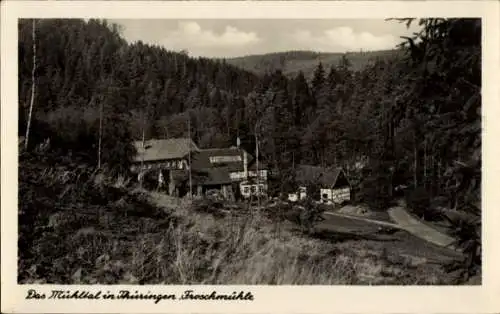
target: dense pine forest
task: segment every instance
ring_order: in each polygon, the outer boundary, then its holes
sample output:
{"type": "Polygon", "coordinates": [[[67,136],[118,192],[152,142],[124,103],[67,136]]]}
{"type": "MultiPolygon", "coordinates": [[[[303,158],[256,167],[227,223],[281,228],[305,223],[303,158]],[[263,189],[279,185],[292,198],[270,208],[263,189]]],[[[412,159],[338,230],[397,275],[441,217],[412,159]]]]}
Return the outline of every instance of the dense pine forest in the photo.
{"type": "Polygon", "coordinates": [[[102,110],[102,161],[109,166],[124,165],[133,152],[130,146],[131,139],[165,138],[187,136],[190,119],[192,138],[202,147],[227,147],[235,144],[237,136],[241,138],[243,146],[253,153],[255,136],[259,137],[263,157],[271,167],[286,169],[296,164],[341,166],[349,173],[356,163],[370,161],[369,171],[363,175],[351,172],[354,181],[363,178],[367,193],[390,197],[395,185],[405,185],[420,189],[431,196],[444,195],[456,206],[477,201],[481,154],[481,20],[467,19],[432,19],[417,21],[387,21],[420,23],[422,31],[413,38],[402,39],[400,50],[391,58],[374,58],[358,71],[353,69],[351,60],[345,54],[334,66],[316,65],[311,81],[301,72],[289,79],[279,69],[259,76],[230,65],[224,61],[189,57],[189,51],[175,52],[141,43],[128,44],[121,36],[119,27],[100,20],[72,20],[22,20],[19,25],[19,133],[24,136],[31,97],[33,61],[33,34],[36,40],[35,91],[31,140],[33,145],[50,137],[54,149],[77,154],[90,163],[96,163],[100,110],[102,110]],[[465,172],[459,185],[448,176],[458,168],[465,172]],[[468,193],[457,193],[457,184],[468,193]]]}
{"type": "Polygon", "coordinates": [[[397,51],[376,53],[361,61],[350,54],[335,55],[335,62],[315,62],[312,73],[281,68],[282,56],[299,57],[305,53],[293,52],[269,56],[270,64],[258,65],[259,71],[244,70],[230,60],[189,57],[189,51],[173,51],[139,42],[127,43],[120,34],[120,27],[104,20],[52,19],[19,21],[19,70],[18,74],[20,158],[19,169],[19,282],[86,283],[347,284],[422,284],[455,283],[441,265],[405,260],[402,254],[413,246],[423,252],[438,253],[403,234],[397,234],[398,242],[376,242],[378,228],[371,239],[357,235],[348,242],[337,235],[326,240],[308,234],[305,238],[283,227],[284,217],[255,213],[245,206],[238,215],[222,218],[208,208],[162,194],[144,190],[130,183],[129,163],[135,152],[132,140],[191,136],[201,148],[234,146],[239,138],[243,147],[253,155],[256,138],[262,163],[279,175],[280,188],[296,189],[293,170],[298,164],[343,168],[352,186],[355,204],[360,204],[380,213],[403,199],[416,216],[425,220],[444,219],[436,208],[447,208],[464,214],[450,228],[468,255],[465,268],[480,269],[481,199],[481,19],[401,19],[386,23],[417,23],[421,30],[410,38],[402,38],[397,51]]]}

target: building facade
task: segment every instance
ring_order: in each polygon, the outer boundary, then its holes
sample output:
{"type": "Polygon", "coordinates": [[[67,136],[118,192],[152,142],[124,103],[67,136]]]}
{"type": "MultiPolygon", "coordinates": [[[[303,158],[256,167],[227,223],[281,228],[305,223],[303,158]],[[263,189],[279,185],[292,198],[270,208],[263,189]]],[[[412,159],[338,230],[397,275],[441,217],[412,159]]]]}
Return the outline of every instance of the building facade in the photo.
{"type": "Polygon", "coordinates": [[[268,173],[264,164],[260,163],[258,169],[255,159],[243,149],[238,147],[210,149],[201,149],[189,138],[140,141],[134,142],[137,152],[130,170],[137,174],[140,182],[146,174],[158,176],[158,186],[168,186],[168,195],[183,195],[188,192],[199,196],[218,193],[227,199],[231,199],[237,196],[244,198],[249,198],[253,196],[263,196],[267,194],[267,181],[268,173]]]}
{"type": "Polygon", "coordinates": [[[136,149],[137,154],[133,160],[130,170],[138,175],[138,180],[142,183],[147,175],[151,175],[157,179],[159,188],[168,187],[168,195],[181,195],[185,193],[184,185],[188,177],[187,173],[190,167],[190,155],[200,150],[197,146],[191,139],[183,138],[177,138],[173,139],[155,139],[144,141],[136,141],[133,143],[136,149]]]}
{"type": "Polygon", "coordinates": [[[232,147],[230,148],[204,149],[200,150],[194,154],[192,162],[193,167],[193,171],[204,172],[211,174],[217,173],[218,180],[210,180],[210,182],[215,182],[220,183],[221,190],[226,186],[230,186],[234,196],[246,199],[252,196],[264,196],[267,192],[267,170],[261,168],[263,165],[259,167],[259,171],[257,171],[255,159],[243,149],[238,147],[232,147]]]}
{"type": "Polygon", "coordinates": [[[308,196],[324,204],[340,204],[340,203],[351,200],[351,187],[349,182],[342,169],[338,168],[327,168],[305,165],[299,165],[296,169],[296,175],[295,179],[299,187],[297,193],[290,193],[288,196],[289,201],[293,202],[304,199],[308,196]]]}

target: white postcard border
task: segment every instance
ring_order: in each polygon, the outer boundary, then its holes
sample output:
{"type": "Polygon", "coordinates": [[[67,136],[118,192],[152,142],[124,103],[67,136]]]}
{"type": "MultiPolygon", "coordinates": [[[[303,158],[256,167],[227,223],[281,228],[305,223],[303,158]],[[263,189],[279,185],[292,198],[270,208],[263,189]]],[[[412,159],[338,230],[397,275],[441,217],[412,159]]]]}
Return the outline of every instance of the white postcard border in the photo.
{"type": "Polygon", "coordinates": [[[2,312],[49,312],[53,313],[70,312],[112,312],[129,313],[141,312],[156,313],[160,312],[179,313],[243,313],[270,312],[274,313],[365,312],[417,312],[482,313],[499,311],[500,280],[498,245],[500,211],[497,207],[500,201],[495,182],[500,172],[498,160],[499,110],[500,98],[498,86],[500,81],[499,50],[499,3],[495,1],[321,1],[266,2],[232,1],[228,2],[208,1],[166,2],[148,1],[3,1],[1,15],[1,143],[2,151],[1,168],[2,210],[1,214],[2,250],[1,274],[2,296],[2,312]],[[405,17],[419,17],[483,17],[483,191],[483,245],[484,249],[483,286],[440,287],[436,286],[417,287],[295,286],[111,286],[99,285],[85,286],[17,285],[17,78],[17,18],[91,17],[108,18],[164,18],[181,19],[196,18],[239,19],[374,18],[405,17]],[[153,300],[131,301],[84,301],[24,300],[29,289],[49,291],[56,289],[117,291],[121,289],[180,294],[189,288],[199,292],[212,292],[252,291],[255,301],[174,301],[164,300],[155,305],[153,300]]]}

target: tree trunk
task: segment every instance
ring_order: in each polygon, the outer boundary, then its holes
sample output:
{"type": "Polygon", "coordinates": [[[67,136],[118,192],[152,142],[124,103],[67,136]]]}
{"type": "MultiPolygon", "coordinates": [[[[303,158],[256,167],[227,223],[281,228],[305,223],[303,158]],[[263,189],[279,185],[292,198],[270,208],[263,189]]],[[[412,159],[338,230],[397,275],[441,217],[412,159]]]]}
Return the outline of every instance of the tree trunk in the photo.
{"type": "Polygon", "coordinates": [[[101,152],[102,138],[103,114],[103,101],[101,98],[100,103],[99,124],[99,131],[98,150],[98,169],[102,168],[101,167],[101,152]]]}
{"type": "Polygon", "coordinates": [[[418,184],[417,177],[418,156],[417,151],[417,145],[416,136],[414,132],[414,188],[416,188],[418,184]]]}
{"type": "Polygon", "coordinates": [[[166,127],[164,127],[164,139],[168,139],[168,128],[166,127]]]}
{"type": "Polygon", "coordinates": [[[424,188],[427,188],[427,144],[424,140],[424,160],[423,164],[424,168],[424,188]]]}
{"type": "Polygon", "coordinates": [[[431,186],[430,184],[431,190],[431,197],[433,197],[435,195],[436,191],[436,186],[435,167],[434,148],[432,148],[431,151],[431,157],[430,166],[431,172],[430,176],[431,180],[431,186]]]}
{"type": "MultiPolygon", "coordinates": [[[[190,146],[188,151],[189,153],[188,159],[189,157],[188,165],[189,163],[189,198],[192,198],[193,193],[192,192],[192,171],[191,164],[192,166],[191,153],[191,148],[190,146]]],[[[188,124],[188,137],[191,142],[191,118],[189,115],[188,124]]]]}
{"type": "Polygon", "coordinates": [[[28,143],[31,124],[33,108],[34,106],[35,91],[36,85],[35,79],[36,61],[36,21],[34,18],[32,25],[33,53],[33,57],[32,78],[32,86],[30,104],[29,114],[27,124],[25,139],[25,144],[24,142],[25,149],[28,149],[28,143]]]}
{"type": "Polygon", "coordinates": [[[439,154],[438,153],[437,168],[437,194],[441,194],[442,192],[441,172],[441,159],[439,154]]]}

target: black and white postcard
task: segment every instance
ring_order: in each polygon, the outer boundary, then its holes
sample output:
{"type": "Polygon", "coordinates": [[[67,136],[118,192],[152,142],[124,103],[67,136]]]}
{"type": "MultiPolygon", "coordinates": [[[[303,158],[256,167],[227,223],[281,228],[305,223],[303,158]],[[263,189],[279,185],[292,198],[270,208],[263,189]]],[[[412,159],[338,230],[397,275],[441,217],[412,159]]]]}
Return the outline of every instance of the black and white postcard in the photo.
{"type": "Polygon", "coordinates": [[[499,3],[494,1],[324,2],[219,2],[7,1],[2,3],[2,312],[30,312],[315,313],[413,312],[488,313],[500,310],[494,295],[500,295],[498,246],[494,240],[500,219],[496,184],[499,88],[499,3]]]}

